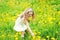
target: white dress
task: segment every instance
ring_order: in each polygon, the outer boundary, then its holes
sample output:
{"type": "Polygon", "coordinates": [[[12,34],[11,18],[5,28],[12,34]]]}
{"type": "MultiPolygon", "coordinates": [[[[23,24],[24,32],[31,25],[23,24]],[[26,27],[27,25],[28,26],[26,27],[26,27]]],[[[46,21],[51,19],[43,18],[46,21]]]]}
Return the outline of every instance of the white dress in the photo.
{"type": "Polygon", "coordinates": [[[24,23],[24,17],[22,18],[18,17],[15,23],[14,30],[19,31],[17,32],[25,31],[27,28],[25,24],[24,23]]]}

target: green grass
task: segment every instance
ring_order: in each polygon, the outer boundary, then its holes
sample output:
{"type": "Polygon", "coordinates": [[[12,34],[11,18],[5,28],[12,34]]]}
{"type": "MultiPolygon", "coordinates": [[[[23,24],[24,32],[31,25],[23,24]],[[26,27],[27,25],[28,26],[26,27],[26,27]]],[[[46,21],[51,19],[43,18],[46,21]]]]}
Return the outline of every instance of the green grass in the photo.
{"type": "Polygon", "coordinates": [[[28,31],[25,35],[25,38],[23,39],[27,40],[41,40],[39,39],[44,40],[44,39],[49,40],[56,40],[54,39],[59,40],[60,40],[60,0],[43,0],[45,1],[39,0],[24,0],[26,1],[22,0],[0,0],[0,40],[22,40],[21,35],[19,32],[17,32],[14,30],[13,29],[15,22],[15,21],[19,14],[25,10],[25,9],[30,7],[34,10],[35,16],[35,18],[36,20],[32,22],[31,20],[30,22],[30,26],[33,31],[36,35],[36,37],[35,38],[37,39],[34,39],[34,37],[31,37],[30,33],[28,31]],[[47,37],[48,36],[50,37],[47,37]],[[41,37],[41,38],[40,39],[40,37],[41,37]]]}

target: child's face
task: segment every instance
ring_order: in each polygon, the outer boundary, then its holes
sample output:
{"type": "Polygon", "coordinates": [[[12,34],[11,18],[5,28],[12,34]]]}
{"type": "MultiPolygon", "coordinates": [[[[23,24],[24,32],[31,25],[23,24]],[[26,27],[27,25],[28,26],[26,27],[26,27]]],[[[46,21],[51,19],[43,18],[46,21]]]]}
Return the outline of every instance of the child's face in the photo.
{"type": "Polygon", "coordinates": [[[32,19],[33,12],[32,11],[28,13],[28,17],[29,15],[28,20],[30,20],[32,19]]]}
{"type": "Polygon", "coordinates": [[[26,14],[26,19],[31,20],[33,15],[33,13],[34,12],[30,11],[26,14]]]}
{"type": "Polygon", "coordinates": [[[27,14],[31,17],[33,14],[34,13],[30,12],[27,14]]]}

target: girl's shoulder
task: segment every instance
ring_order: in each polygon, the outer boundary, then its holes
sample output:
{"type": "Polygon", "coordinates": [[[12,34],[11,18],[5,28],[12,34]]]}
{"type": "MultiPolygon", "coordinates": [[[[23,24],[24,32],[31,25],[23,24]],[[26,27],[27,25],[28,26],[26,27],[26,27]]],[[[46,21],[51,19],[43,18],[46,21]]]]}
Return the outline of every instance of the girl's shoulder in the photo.
{"type": "Polygon", "coordinates": [[[23,12],[19,14],[18,17],[23,18],[24,16],[24,12],[23,12]]]}

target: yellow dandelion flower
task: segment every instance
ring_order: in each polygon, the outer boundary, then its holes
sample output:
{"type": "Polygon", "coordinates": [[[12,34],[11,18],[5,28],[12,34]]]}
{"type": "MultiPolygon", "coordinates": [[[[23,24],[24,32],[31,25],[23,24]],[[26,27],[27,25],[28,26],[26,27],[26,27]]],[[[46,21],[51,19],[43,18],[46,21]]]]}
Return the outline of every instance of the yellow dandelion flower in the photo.
{"type": "Polygon", "coordinates": [[[18,35],[18,32],[16,32],[16,35],[18,35]]]}
{"type": "Polygon", "coordinates": [[[1,22],[3,20],[1,19],[0,19],[1,22]]]}
{"type": "Polygon", "coordinates": [[[55,40],[55,38],[53,37],[50,39],[55,40]]]}
{"type": "Polygon", "coordinates": [[[58,11],[58,14],[60,14],[60,11],[58,11]]]}
{"type": "Polygon", "coordinates": [[[58,33],[58,31],[55,32],[58,33]]]}
{"type": "Polygon", "coordinates": [[[17,35],[13,36],[15,37],[19,36],[17,35]]]}
{"type": "Polygon", "coordinates": [[[16,37],[15,40],[18,40],[18,37],[16,37]]]}
{"type": "Polygon", "coordinates": [[[47,39],[43,39],[41,40],[45,40],[47,39]]]}
{"type": "Polygon", "coordinates": [[[10,18],[12,19],[10,20],[15,21],[16,17],[17,16],[14,16],[10,18]]]}
{"type": "Polygon", "coordinates": [[[53,20],[56,20],[56,18],[53,18],[53,20]]]}
{"type": "Polygon", "coordinates": [[[16,16],[19,16],[21,14],[16,13],[16,16]]]}
{"type": "Polygon", "coordinates": [[[3,37],[5,37],[4,33],[2,36],[3,37]]]}
{"type": "Polygon", "coordinates": [[[38,33],[34,32],[35,35],[38,33]]]}
{"type": "Polygon", "coordinates": [[[36,40],[40,40],[40,38],[36,38],[36,40]]]}
{"type": "Polygon", "coordinates": [[[60,25],[60,20],[59,23],[60,25]]]}
{"type": "Polygon", "coordinates": [[[54,22],[51,21],[48,23],[52,24],[54,22]]]}
{"type": "Polygon", "coordinates": [[[50,22],[53,18],[52,17],[48,17],[48,19],[50,22]]]}
{"type": "Polygon", "coordinates": [[[38,36],[36,37],[39,39],[42,37],[38,36]]]}
{"type": "Polygon", "coordinates": [[[36,37],[34,36],[33,35],[32,39],[35,40],[36,37]]]}
{"type": "Polygon", "coordinates": [[[9,16],[8,12],[7,14],[6,12],[6,16],[9,16]]]}
{"type": "Polygon", "coordinates": [[[48,38],[49,38],[49,36],[45,36],[48,38]]]}
{"type": "Polygon", "coordinates": [[[6,17],[4,17],[3,20],[6,21],[6,17]]]}

